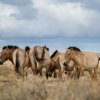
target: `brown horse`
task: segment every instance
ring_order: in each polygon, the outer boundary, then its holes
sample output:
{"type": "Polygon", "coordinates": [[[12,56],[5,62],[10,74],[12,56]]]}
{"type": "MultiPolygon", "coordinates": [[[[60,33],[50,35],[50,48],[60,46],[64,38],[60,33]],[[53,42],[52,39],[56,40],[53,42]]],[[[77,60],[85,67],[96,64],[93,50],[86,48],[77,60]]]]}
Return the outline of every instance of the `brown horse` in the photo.
{"type": "Polygon", "coordinates": [[[58,55],[61,53],[57,50],[51,55],[50,59],[51,57],[51,59],[46,68],[46,77],[48,80],[48,77],[52,77],[53,72],[54,74],[54,78],[57,77],[56,70],[57,69],[59,69],[58,64],[57,66],[58,62],[57,64],[58,59],[58,55]]]}
{"type": "Polygon", "coordinates": [[[2,64],[7,60],[9,60],[13,63],[16,73],[17,71],[18,77],[23,77],[24,80],[24,77],[26,73],[27,72],[24,73],[26,66],[28,66],[29,62],[29,58],[27,52],[25,50],[21,49],[16,46],[4,46],[1,53],[0,60],[0,64],[2,64]]]}
{"type": "Polygon", "coordinates": [[[79,76],[82,75],[84,75],[84,71],[88,71],[89,72],[92,79],[95,80],[97,79],[97,70],[99,62],[100,57],[99,59],[99,57],[97,57],[96,53],[92,52],[82,52],[79,48],[75,47],[69,47],[65,54],[66,61],[67,65],[71,60],[74,61],[74,62],[76,66],[74,67],[79,67],[77,68],[81,70],[79,71],[78,72],[79,76]]]}
{"type": "Polygon", "coordinates": [[[31,63],[31,68],[33,72],[33,74],[38,74],[39,72],[41,76],[42,74],[42,68],[46,68],[48,63],[50,62],[49,47],[48,49],[45,45],[44,47],[38,46],[34,46],[36,47],[31,48],[29,52],[30,61],[31,63]]]}

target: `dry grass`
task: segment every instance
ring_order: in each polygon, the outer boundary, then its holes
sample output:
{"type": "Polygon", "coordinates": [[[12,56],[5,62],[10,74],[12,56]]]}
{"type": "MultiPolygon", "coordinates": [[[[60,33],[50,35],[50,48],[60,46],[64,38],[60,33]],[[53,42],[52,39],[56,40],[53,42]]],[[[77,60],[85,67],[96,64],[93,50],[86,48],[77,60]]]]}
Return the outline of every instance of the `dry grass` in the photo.
{"type": "MultiPolygon", "coordinates": [[[[100,100],[100,94],[99,96],[100,90],[100,78],[99,80],[95,82],[91,81],[87,73],[86,72],[87,76],[79,80],[74,80],[68,79],[64,76],[65,77],[61,80],[59,79],[55,79],[51,78],[47,80],[46,79],[45,77],[33,76],[31,71],[30,70],[28,76],[24,81],[18,80],[17,81],[16,77],[13,66],[9,61],[5,63],[3,64],[5,65],[0,66],[0,100],[100,100]]],[[[100,73],[99,71],[98,73],[100,73]]],[[[99,75],[98,76],[99,78],[99,75]]]]}

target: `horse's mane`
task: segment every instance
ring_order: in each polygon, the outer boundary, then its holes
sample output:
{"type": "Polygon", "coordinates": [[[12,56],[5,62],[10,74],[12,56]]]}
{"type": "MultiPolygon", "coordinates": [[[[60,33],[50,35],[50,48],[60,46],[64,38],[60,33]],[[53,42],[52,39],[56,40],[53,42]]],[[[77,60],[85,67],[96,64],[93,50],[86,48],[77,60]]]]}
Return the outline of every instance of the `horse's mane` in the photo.
{"type": "Polygon", "coordinates": [[[29,48],[31,47],[27,46],[25,47],[25,51],[27,51],[31,49],[29,48]]]}
{"type": "Polygon", "coordinates": [[[72,50],[81,52],[82,51],[78,48],[73,46],[74,47],[69,47],[67,48],[72,50]]]}
{"type": "Polygon", "coordinates": [[[45,48],[48,52],[49,50],[49,48],[45,46],[42,47],[45,48]]]}
{"type": "Polygon", "coordinates": [[[6,45],[8,46],[4,46],[3,45],[2,50],[8,49],[6,48],[11,49],[15,49],[19,48],[19,47],[15,45],[16,46],[10,45],[6,45]]]}
{"type": "Polygon", "coordinates": [[[55,50],[53,54],[52,54],[50,58],[53,58],[58,52],[58,50],[56,50],[56,52],[55,50]]]}

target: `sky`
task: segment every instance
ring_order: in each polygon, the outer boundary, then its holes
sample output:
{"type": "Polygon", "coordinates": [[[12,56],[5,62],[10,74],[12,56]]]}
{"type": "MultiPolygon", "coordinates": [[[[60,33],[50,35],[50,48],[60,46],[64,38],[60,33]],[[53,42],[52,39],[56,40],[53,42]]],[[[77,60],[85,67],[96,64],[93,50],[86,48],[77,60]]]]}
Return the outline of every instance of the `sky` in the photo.
{"type": "Polygon", "coordinates": [[[90,39],[88,38],[65,38],[67,37],[63,38],[58,38],[59,37],[55,38],[25,38],[21,39],[23,38],[19,39],[18,38],[16,39],[8,39],[10,38],[6,39],[0,39],[0,48],[1,48],[6,45],[16,45],[24,49],[26,47],[24,46],[29,46],[31,48],[37,45],[40,46],[44,46],[46,45],[49,49],[49,53],[52,54],[55,50],[59,50],[60,52],[64,52],[66,51],[68,47],[73,46],[75,46],[79,48],[83,51],[90,51],[98,53],[100,53],[100,39],[98,38],[99,39],[95,38],[90,39]]]}
{"type": "MultiPolygon", "coordinates": [[[[100,42],[99,37],[100,39],[100,0],[0,0],[0,34],[1,44],[4,44],[11,43],[12,40],[8,42],[9,41],[4,39],[18,39],[17,40],[13,42],[22,44],[20,42],[16,42],[22,38],[26,39],[27,37],[27,41],[31,40],[29,38],[33,39],[35,38],[37,39],[32,41],[28,44],[33,43],[37,43],[37,45],[41,44],[42,43],[42,45],[49,45],[51,48],[53,44],[55,44],[54,48],[58,47],[59,48],[64,50],[66,45],[74,45],[78,46],[84,50],[93,50],[97,52],[99,52],[100,48],[99,46],[100,42]],[[39,43],[39,39],[41,39],[41,40],[39,43]],[[44,41],[43,44],[41,41],[44,41]],[[2,41],[3,38],[4,40],[2,41]]],[[[21,40],[21,42],[24,41],[26,44],[25,40],[22,40],[21,40]]]]}
{"type": "Polygon", "coordinates": [[[28,37],[55,37],[53,36],[62,37],[100,37],[100,0],[0,0],[0,38],[28,37]]]}

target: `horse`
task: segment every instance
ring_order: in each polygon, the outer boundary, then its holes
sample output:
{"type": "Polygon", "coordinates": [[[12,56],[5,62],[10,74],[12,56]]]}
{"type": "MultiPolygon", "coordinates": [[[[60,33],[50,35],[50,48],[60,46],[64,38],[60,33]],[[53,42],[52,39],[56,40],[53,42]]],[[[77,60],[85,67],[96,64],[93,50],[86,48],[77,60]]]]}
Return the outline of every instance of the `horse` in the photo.
{"type": "Polygon", "coordinates": [[[49,52],[49,48],[48,48],[45,46],[41,47],[43,46],[36,46],[32,48],[31,48],[29,52],[29,56],[31,65],[31,69],[32,69],[34,75],[36,75],[40,73],[41,77],[42,75],[42,68],[46,68],[51,59],[50,58],[49,52]]]}
{"type": "Polygon", "coordinates": [[[64,63],[65,59],[65,54],[60,52],[57,50],[51,55],[51,61],[48,66],[47,69],[48,67],[47,72],[46,76],[48,80],[48,76],[52,76],[53,72],[54,74],[54,78],[57,77],[56,69],[57,71],[58,69],[58,77],[62,79],[63,72],[64,74],[65,72],[65,67],[64,63]]]}
{"type": "Polygon", "coordinates": [[[23,49],[19,48],[15,50],[13,54],[13,59],[15,70],[17,73],[18,78],[23,78],[24,80],[24,76],[27,76],[27,70],[30,66],[30,62],[28,53],[23,49]]]}
{"type": "Polygon", "coordinates": [[[70,47],[66,50],[65,55],[67,65],[71,60],[72,60],[76,66],[75,67],[80,70],[78,72],[78,77],[81,77],[79,76],[84,75],[84,71],[88,71],[90,75],[92,80],[97,80],[97,70],[100,58],[96,56],[98,55],[94,52],[82,52],[79,48],[75,47],[70,47]]]}
{"type": "Polygon", "coordinates": [[[10,60],[14,66],[15,70],[17,74],[17,78],[22,78],[23,76],[23,80],[26,73],[25,69],[27,65],[28,67],[29,61],[29,57],[26,51],[16,46],[8,45],[9,46],[4,46],[2,49],[1,55],[0,58],[0,64],[3,64],[6,60],[10,60]]]}
{"type": "Polygon", "coordinates": [[[54,74],[54,78],[58,76],[57,75],[55,71],[56,71],[57,68],[58,70],[57,61],[58,55],[61,53],[57,50],[55,51],[54,52],[50,57],[51,60],[50,61],[47,66],[46,71],[46,77],[48,80],[48,77],[52,77],[53,72],[54,74]]]}

